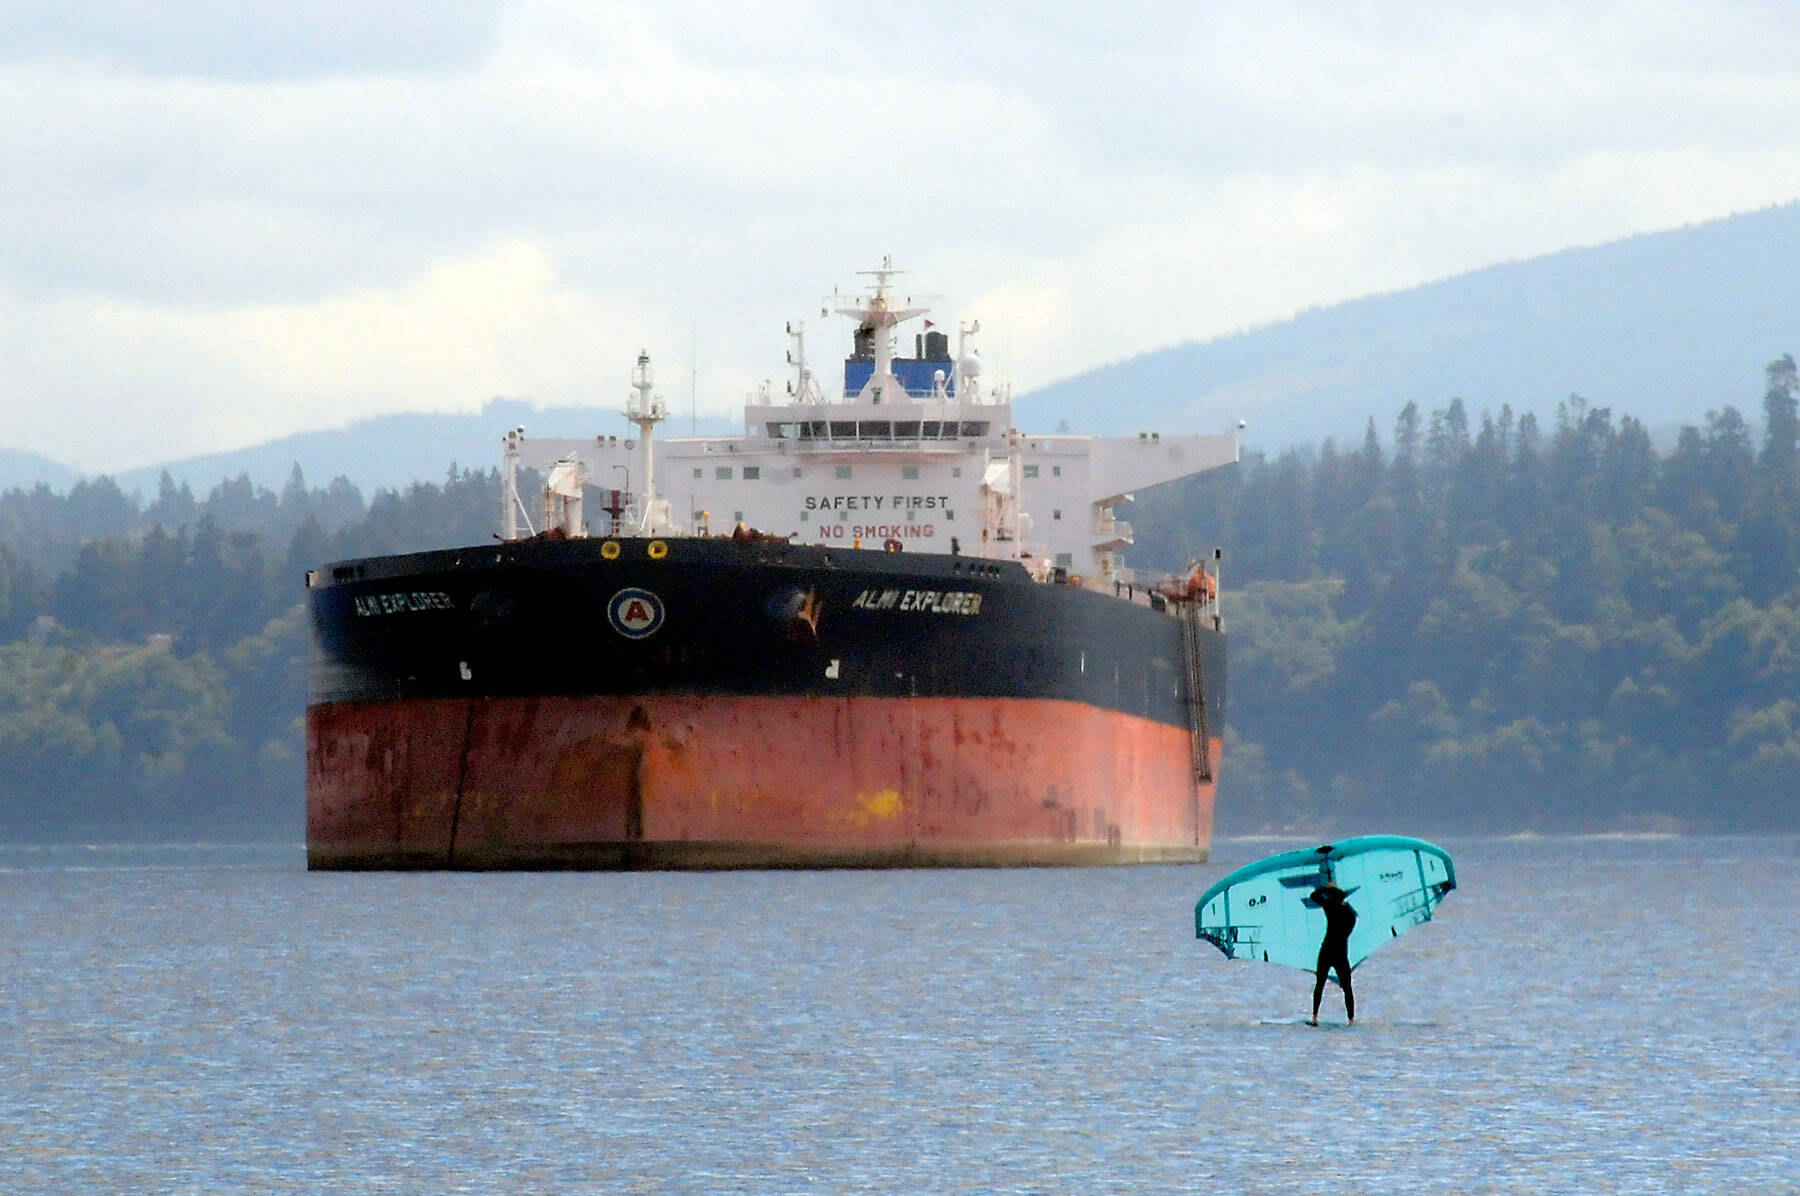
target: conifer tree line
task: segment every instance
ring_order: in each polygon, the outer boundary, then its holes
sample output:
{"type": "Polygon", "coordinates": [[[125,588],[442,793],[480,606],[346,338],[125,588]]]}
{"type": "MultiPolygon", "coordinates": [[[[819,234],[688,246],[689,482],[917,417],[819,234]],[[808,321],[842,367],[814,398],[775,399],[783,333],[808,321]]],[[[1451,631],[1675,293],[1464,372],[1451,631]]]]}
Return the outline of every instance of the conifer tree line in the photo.
{"type": "MultiPolygon", "coordinates": [[[[1139,496],[1139,558],[1173,564],[1214,545],[1223,546],[1231,695],[1218,810],[1220,831],[1480,833],[1631,830],[1800,831],[1800,387],[1791,355],[1768,365],[1759,428],[1727,406],[1659,451],[1641,422],[1571,397],[1547,423],[1505,407],[1474,419],[1460,399],[1428,413],[1406,403],[1385,442],[1372,418],[1361,443],[1264,455],[1139,496]]],[[[331,560],[490,541],[498,518],[499,473],[451,469],[444,481],[365,496],[345,479],[311,488],[298,469],[279,493],[235,478],[201,498],[165,477],[154,499],[125,495],[109,479],[0,494],[0,841],[299,841],[304,814],[305,572],[331,560]]]]}
{"type": "Polygon", "coordinates": [[[304,831],[303,719],[308,632],[302,603],[305,573],[330,560],[489,540],[499,505],[499,474],[452,470],[443,482],[377,493],[369,501],[345,479],[311,489],[297,468],[279,495],[239,478],[219,484],[203,501],[165,475],[155,500],[143,503],[103,477],[58,494],[43,486],[0,494],[0,842],[298,842],[304,831]]]}
{"type": "Polygon", "coordinates": [[[1767,365],[1760,434],[1732,407],[1710,413],[1659,454],[1642,422],[1571,396],[1548,424],[1505,407],[1474,420],[1460,398],[1428,414],[1407,402],[1384,444],[1372,419],[1361,444],[1261,457],[1172,487],[1135,516],[1141,535],[1172,559],[1180,546],[1222,545],[1232,684],[1219,825],[1229,830],[1800,831],[1800,388],[1792,355],[1767,365]]]}

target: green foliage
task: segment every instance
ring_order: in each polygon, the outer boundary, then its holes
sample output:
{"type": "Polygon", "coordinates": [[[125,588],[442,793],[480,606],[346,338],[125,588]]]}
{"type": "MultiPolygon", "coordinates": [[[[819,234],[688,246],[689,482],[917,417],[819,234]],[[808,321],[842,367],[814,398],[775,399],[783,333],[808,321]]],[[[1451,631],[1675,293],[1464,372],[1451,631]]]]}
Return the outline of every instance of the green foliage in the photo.
{"type": "Polygon", "coordinates": [[[1640,422],[1572,397],[1558,408],[1551,434],[1507,408],[1473,426],[1461,399],[1428,414],[1411,402],[1400,412],[1392,454],[1384,454],[1372,421],[1361,447],[1264,457],[1148,495],[1133,517],[1146,547],[1175,563],[1204,543],[1226,548],[1226,626],[1232,637],[1232,752],[1225,761],[1219,815],[1221,829],[1631,830],[1635,829],[1800,830],[1800,438],[1793,359],[1770,364],[1761,441],[1734,408],[1711,412],[1661,458],[1640,422]]]}
{"type": "Polygon", "coordinates": [[[486,540],[499,504],[498,474],[452,471],[443,484],[378,493],[368,505],[345,479],[310,491],[297,469],[279,497],[240,478],[216,487],[203,502],[165,476],[154,501],[142,507],[103,478],[59,497],[44,488],[0,494],[0,827],[0,841],[298,840],[302,835],[305,678],[308,628],[303,600],[305,571],[350,556],[486,540]]]}
{"type": "Polygon", "coordinates": [[[219,670],[205,657],[180,658],[163,646],[98,646],[82,651],[55,644],[21,641],[0,648],[0,756],[9,766],[0,772],[0,832],[10,839],[94,836],[109,839],[202,835],[216,815],[192,800],[195,781],[230,763],[235,746],[223,731],[225,694],[219,670]]]}

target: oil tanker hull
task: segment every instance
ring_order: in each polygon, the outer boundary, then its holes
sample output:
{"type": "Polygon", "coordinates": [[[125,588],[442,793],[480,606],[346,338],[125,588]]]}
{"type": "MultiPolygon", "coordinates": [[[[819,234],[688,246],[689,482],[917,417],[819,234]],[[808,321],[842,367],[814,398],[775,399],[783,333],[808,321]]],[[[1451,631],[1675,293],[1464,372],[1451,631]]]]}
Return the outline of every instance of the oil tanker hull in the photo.
{"type": "Polygon", "coordinates": [[[1212,787],[1192,785],[1186,731],[1140,717],[1056,700],[663,696],[449,699],[334,703],[309,712],[309,861],[318,868],[651,868],[969,866],[1204,860],[1211,835],[1212,787]]]}
{"type": "Polygon", "coordinates": [[[308,712],[308,866],[318,869],[461,869],[971,866],[1201,861],[1208,853],[1224,700],[1223,637],[1214,629],[1090,590],[1034,582],[1024,570],[955,558],[685,540],[649,543],[539,542],[337,565],[313,591],[313,680],[308,712]]]}

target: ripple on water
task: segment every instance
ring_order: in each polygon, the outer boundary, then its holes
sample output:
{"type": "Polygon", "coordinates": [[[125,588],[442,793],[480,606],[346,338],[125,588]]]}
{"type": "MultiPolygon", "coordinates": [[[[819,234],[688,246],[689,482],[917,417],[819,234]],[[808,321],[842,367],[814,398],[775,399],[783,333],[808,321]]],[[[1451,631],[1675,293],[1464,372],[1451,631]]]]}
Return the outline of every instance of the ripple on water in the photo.
{"type": "Polygon", "coordinates": [[[671,875],[306,875],[292,848],[0,852],[0,1188],[531,1190],[1003,1191],[1288,1190],[1323,1176],[1341,1188],[1392,1191],[1792,1190],[1790,1128],[1800,1120],[1791,978],[1760,962],[1772,911],[1742,895],[1787,891],[1792,840],[1544,840],[1453,843],[1463,884],[1435,923],[1390,946],[1359,970],[1355,1028],[1292,1025],[1311,995],[1305,975],[1225,960],[1191,937],[1191,902],[1230,866],[1283,844],[1222,844],[1215,866],[1062,871],[671,875]]]}

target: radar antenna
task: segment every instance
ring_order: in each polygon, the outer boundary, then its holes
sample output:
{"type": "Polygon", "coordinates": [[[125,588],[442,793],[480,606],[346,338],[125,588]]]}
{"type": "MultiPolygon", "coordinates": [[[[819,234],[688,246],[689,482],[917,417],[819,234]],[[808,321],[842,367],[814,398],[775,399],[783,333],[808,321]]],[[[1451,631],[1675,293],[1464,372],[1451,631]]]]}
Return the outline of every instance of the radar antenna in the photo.
{"type": "Polygon", "coordinates": [[[905,390],[892,373],[894,328],[899,324],[928,312],[929,305],[914,305],[914,297],[908,295],[903,306],[895,306],[889,279],[904,272],[893,267],[891,256],[884,256],[882,267],[857,273],[875,278],[867,296],[835,294],[827,299],[826,307],[857,321],[858,327],[867,330],[871,338],[874,364],[868,381],[856,399],[879,404],[886,397],[904,396],[905,390]]]}

